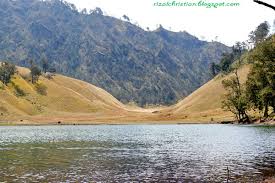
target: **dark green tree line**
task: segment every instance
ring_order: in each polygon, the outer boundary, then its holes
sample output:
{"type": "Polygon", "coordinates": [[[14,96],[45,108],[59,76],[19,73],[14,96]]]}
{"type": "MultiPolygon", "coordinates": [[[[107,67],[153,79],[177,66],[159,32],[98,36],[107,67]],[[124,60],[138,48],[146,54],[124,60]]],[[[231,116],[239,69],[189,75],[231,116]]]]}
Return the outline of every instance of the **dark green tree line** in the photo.
{"type": "Polygon", "coordinates": [[[236,42],[232,49],[230,53],[225,53],[223,54],[219,64],[215,64],[214,62],[210,64],[210,72],[212,76],[214,76],[221,72],[225,73],[229,72],[232,64],[235,60],[240,59],[241,55],[247,50],[245,44],[240,42],[236,42]]]}
{"type": "MultiPolygon", "coordinates": [[[[248,45],[244,42],[236,42],[234,46],[232,47],[232,51],[229,53],[227,53],[223,54],[219,64],[211,63],[210,66],[210,72],[212,76],[214,76],[221,72],[226,73],[230,71],[232,69],[231,66],[236,60],[240,59],[243,53],[247,51],[247,49],[248,45]]],[[[255,30],[250,32],[248,42],[255,46],[260,43],[264,41],[268,35],[270,31],[270,26],[267,21],[266,21],[257,26],[257,28],[255,30]]]]}
{"type": "Polygon", "coordinates": [[[223,80],[223,85],[227,92],[225,96],[226,98],[223,102],[223,108],[228,111],[231,111],[236,117],[239,122],[244,122],[249,121],[248,112],[251,109],[259,111],[262,113],[264,118],[269,117],[272,113],[275,114],[275,35],[273,35],[265,40],[265,41],[260,43],[253,49],[249,55],[250,63],[252,63],[252,67],[248,75],[247,81],[243,84],[240,84],[238,75],[236,69],[235,75],[228,80],[223,80]]]}
{"type": "MultiPolygon", "coordinates": [[[[225,109],[234,113],[239,122],[249,121],[249,118],[247,114],[250,109],[256,110],[262,113],[264,118],[269,117],[271,113],[275,113],[275,35],[269,36],[269,26],[267,22],[263,22],[255,30],[251,32],[250,37],[251,42],[255,45],[254,49],[249,52],[248,57],[249,62],[252,66],[247,78],[247,80],[244,84],[240,84],[239,79],[237,72],[238,66],[236,68],[235,75],[228,80],[223,80],[223,85],[227,92],[226,98],[223,102],[223,106],[225,109]]],[[[241,54],[238,49],[234,52],[241,54]]]]}
{"type": "Polygon", "coordinates": [[[256,108],[264,113],[264,117],[268,117],[269,113],[268,114],[270,106],[275,113],[275,34],[267,40],[267,41],[263,42],[258,45],[250,56],[250,60],[252,61],[253,65],[251,71],[248,76],[248,79],[246,84],[247,88],[247,94],[250,100],[254,106],[256,108]]]}

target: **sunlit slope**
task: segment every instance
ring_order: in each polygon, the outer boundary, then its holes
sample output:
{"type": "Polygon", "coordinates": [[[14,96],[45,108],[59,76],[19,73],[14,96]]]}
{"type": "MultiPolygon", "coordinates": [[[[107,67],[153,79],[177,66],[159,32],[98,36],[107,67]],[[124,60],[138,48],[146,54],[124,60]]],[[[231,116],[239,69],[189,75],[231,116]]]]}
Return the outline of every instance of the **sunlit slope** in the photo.
{"type": "MultiPolygon", "coordinates": [[[[205,122],[218,121],[231,120],[233,117],[231,113],[223,111],[221,107],[222,105],[222,101],[224,97],[225,91],[222,85],[222,80],[227,79],[233,75],[229,74],[230,75],[224,76],[219,75],[198,89],[190,95],[179,102],[175,105],[170,107],[169,109],[165,109],[164,111],[167,112],[172,119],[181,119],[184,121],[194,121],[192,122],[201,121],[207,121],[205,122]]],[[[249,70],[249,66],[245,66],[241,67],[238,71],[240,78],[241,82],[244,82],[246,80],[249,70]]]]}
{"type": "Polygon", "coordinates": [[[14,76],[12,80],[13,84],[9,84],[4,90],[1,82],[0,84],[2,88],[0,91],[0,108],[1,118],[24,116],[45,115],[57,115],[69,113],[83,113],[114,112],[119,112],[127,110],[126,107],[107,92],[95,86],[82,81],[59,75],[54,76],[51,80],[41,76],[38,83],[42,84],[47,87],[45,96],[38,93],[34,85],[22,78],[22,76],[26,76],[29,72],[29,70],[24,68],[18,68],[19,73],[14,76]],[[25,95],[21,96],[16,95],[15,85],[23,91],[25,95]]]}
{"type": "MultiPolygon", "coordinates": [[[[3,89],[2,83],[0,83],[0,121],[10,121],[22,124],[51,124],[60,121],[69,124],[80,123],[78,124],[110,123],[114,124],[121,123],[151,123],[158,122],[168,123],[189,122],[198,123],[224,121],[233,119],[232,114],[221,109],[221,105],[225,91],[222,86],[222,80],[227,79],[233,75],[222,76],[218,76],[201,87],[190,95],[173,106],[144,109],[137,107],[132,107],[124,105],[104,90],[85,82],[57,74],[51,79],[41,76],[38,83],[46,86],[46,94],[42,95],[38,93],[36,88],[26,77],[30,71],[25,68],[18,68],[18,73],[12,79],[13,84],[10,84],[3,89]],[[16,86],[26,94],[20,97],[16,91],[16,86]]],[[[249,70],[249,66],[243,66],[238,72],[241,78],[241,82],[245,81],[249,70]]]]}

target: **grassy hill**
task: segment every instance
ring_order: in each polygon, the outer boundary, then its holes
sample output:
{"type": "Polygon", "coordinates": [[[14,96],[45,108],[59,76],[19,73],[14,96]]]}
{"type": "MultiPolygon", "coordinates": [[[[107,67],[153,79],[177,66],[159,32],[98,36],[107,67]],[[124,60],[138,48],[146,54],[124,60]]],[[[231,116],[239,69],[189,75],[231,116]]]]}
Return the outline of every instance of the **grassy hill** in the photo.
{"type": "Polygon", "coordinates": [[[0,60],[7,60],[19,66],[28,66],[31,58],[37,65],[41,65],[41,59],[45,58],[59,73],[91,83],[106,90],[123,103],[134,102],[140,106],[145,106],[151,104],[171,105],[180,99],[188,95],[210,79],[208,67],[213,62],[218,63],[221,58],[222,53],[232,51],[229,47],[218,42],[211,42],[203,41],[186,32],[173,32],[161,27],[153,31],[146,31],[130,22],[103,15],[101,11],[83,12],[78,12],[74,6],[64,1],[56,0],[47,1],[33,0],[16,1],[12,0],[1,0],[0,5],[0,16],[5,17],[0,23],[0,60]]]}
{"type": "MultiPolygon", "coordinates": [[[[222,107],[222,102],[225,92],[225,91],[222,85],[222,80],[227,79],[233,75],[231,74],[223,76],[219,75],[198,89],[187,97],[180,101],[176,104],[161,111],[164,116],[168,116],[172,120],[180,120],[188,122],[203,122],[220,121],[233,120],[234,116],[229,112],[224,111],[221,107],[222,107]]],[[[249,70],[249,65],[243,65],[238,72],[242,83],[246,80],[249,70]]]]}
{"type": "Polygon", "coordinates": [[[138,116],[146,116],[147,113],[150,114],[150,110],[146,110],[136,107],[125,106],[111,95],[104,90],[88,83],[60,75],[56,75],[51,79],[41,76],[37,84],[46,88],[45,92],[43,93],[38,92],[37,85],[32,84],[28,79],[26,79],[30,72],[27,68],[18,67],[18,73],[12,78],[12,82],[6,86],[0,83],[0,121],[5,122],[15,122],[24,124],[49,122],[56,123],[59,121],[68,123],[85,122],[116,121],[130,120],[138,116]],[[143,115],[140,115],[141,111],[143,115]]]}
{"type": "MultiPolygon", "coordinates": [[[[13,122],[17,124],[48,124],[60,122],[66,124],[80,123],[83,124],[94,124],[109,123],[113,124],[128,123],[151,123],[155,122],[160,123],[204,123],[224,121],[233,119],[233,114],[226,112],[221,108],[221,102],[225,93],[221,81],[227,79],[232,75],[224,75],[226,76],[219,75],[201,87],[190,95],[174,105],[167,107],[152,108],[146,109],[133,106],[124,105],[104,90],[88,83],[82,81],[57,74],[51,79],[42,76],[39,80],[39,85],[46,86],[46,94],[42,95],[37,92],[37,88],[28,79],[24,79],[30,72],[27,68],[18,67],[18,73],[12,78],[12,83],[5,87],[0,83],[0,121],[5,122],[13,122]],[[24,96],[18,96],[18,88],[23,91],[24,96]]],[[[239,68],[239,74],[242,82],[245,82],[250,67],[246,65],[239,68]]]]}

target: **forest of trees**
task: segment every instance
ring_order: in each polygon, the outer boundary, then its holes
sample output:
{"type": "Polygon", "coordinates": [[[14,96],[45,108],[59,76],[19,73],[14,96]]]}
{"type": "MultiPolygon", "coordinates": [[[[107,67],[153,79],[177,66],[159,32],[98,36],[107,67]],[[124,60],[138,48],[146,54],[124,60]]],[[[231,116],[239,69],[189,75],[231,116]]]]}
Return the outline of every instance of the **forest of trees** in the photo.
{"type": "Polygon", "coordinates": [[[128,21],[129,17],[125,15],[122,20],[109,16],[104,16],[104,12],[99,8],[78,12],[75,6],[64,1],[55,0],[49,1],[27,0],[21,1],[1,0],[0,5],[0,11],[6,16],[0,23],[1,28],[0,35],[0,60],[7,60],[17,65],[30,67],[29,58],[33,59],[35,64],[40,66],[42,70],[50,71],[51,67],[42,67],[39,61],[43,58],[47,59],[50,65],[54,67],[59,73],[88,82],[106,90],[123,103],[135,103],[140,106],[153,105],[170,105],[188,95],[210,79],[207,68],[211,61],[217,62],[221,58],[221,54],[230,51],[229,47],[218,42],[208,42],[200,40],[186,32],[173,32],[162,27],[154,31],[146,31],[128,21]]]}
{"type": "MultiPolygon", "coordinates": [[[[252,31],[249,37],[251,42],[255,46],[251,51],[250,49],[248,56],[248,60],[251,65],[251,69],[248,75],[247,81],[243,84],[240,83],[240,79],[238,73],[239,63],[234,70],[234,76],[227,80],[223,80],[223,85],[227,92],[226,98],[223,102],[223,108],[235,114],[236,118],[239,122],[250,122],[251,120],[248,115],[249,111],[259,112],[261,114],[258,117],[266,119],[271,116],[275,115],[275,35],[269,35],[269,31],[270,27],[266,21],[257,27],[255,31],[252,31]]],[[[240,63],[240,59],[234,62],[240,63]]]]}
{"type": "Polygon", "coordinates": [[[247,51],[247,46],[245,42],[236,42],[236,43],[232,48],[231,52],[229,53],[225,53],[223,54],[219,64],[217,64],[213,62],[210,65],[210,72],[212,76],[216,76],[217,74],[221,72],[223,73],[227,73],[230,71],[231,67],[230,67],[233,63],[236,60],[240,59],[241,55],[245,52],[247,51]]]}

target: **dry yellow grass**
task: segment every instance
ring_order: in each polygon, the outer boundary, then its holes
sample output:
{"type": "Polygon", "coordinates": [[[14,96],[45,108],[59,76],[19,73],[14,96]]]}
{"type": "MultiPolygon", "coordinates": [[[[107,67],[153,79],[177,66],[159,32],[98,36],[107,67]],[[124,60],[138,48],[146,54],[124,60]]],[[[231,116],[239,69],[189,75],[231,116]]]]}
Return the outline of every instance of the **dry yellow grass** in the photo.
{"type": "MultiPolygon", "coordinates": [[[[185,121],[198,121],[202,122],[219,121],[232,120],[233,118],[232,114],[221,109],[223,97],[224,97],[225,91],[222,85],[222,80],[227,79],[232,76],[232,74],[225,76],[218,76],[213,79],[198,89],[190,95],[182,100],[176,104],[164,110],[165,112],[170,114],[171,118],[177,119],[181,119],[185,121]]],[[[241,82],[243,82],[246,80],[249,70],[249,66],[247,65],[240,68],[238,72],[241,82]]]]}
{"type": "Polygon", "coordinates": [[[63,76],[59,75],[54,76],[51,80],[41,77],[38,83],[45,85],[47,88],[47,95],[39,95],[35,89],[35,86],[21,77],[21,75],[26,76],[29,74],[29,69],[18,67],[19,73],[14,76],[12,80],[14,84],[10,84],[4,89],[0,89],[0,111],[2,120],[7,119],[25,119],[34,116],[56,116],[63,115],[67,113],[72,114],[77,113],[84,113],[109,112],[114,110],[124,110],[124,105],[109,94],[103,90],[90,84],[63,76]],[[25,94],[25,96],[16,96],[16,93],[14,85],[17,85],[25,94]]]}
{"type": "MultiPolygon", "coordinates": [[[[82,124],[95,124],[110,123],[115,124],[128,123],[185,123],[189,122],[198,123],[207,123],[227,120],[231,120],[233,116],[229,113],[222,110],[221,105],[222,97],[225,92],[221,84],[222,80],[231,76],[223,77],[219,76],[210,81],[178,103],[169,107],[162,107],[145,109],[134,106],[125,105],[120,102],[111,95],[102,89],[82,81],[59,75],[54,76],[53,79],[47,79],[44,77],[40,77],[39,83],[47,87],[47,95],[38,94],[33,84],[22,77],[26,78],[30,72],[27,68],[18,67],[18,72],[12,80],[14,84],[18,86],[27,95],[19,97],[15,95],[14,85],[10,85],[4,89],[0,89],[0,121],[5,122],[12,122],[16,124],[55,124],[59,121],[66,124],[71,124],[75,123],[82,124]]],[[[249,70],[249,66],[244,66],[239,71],[242,81],[244,81],[249,70]]]]}

